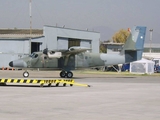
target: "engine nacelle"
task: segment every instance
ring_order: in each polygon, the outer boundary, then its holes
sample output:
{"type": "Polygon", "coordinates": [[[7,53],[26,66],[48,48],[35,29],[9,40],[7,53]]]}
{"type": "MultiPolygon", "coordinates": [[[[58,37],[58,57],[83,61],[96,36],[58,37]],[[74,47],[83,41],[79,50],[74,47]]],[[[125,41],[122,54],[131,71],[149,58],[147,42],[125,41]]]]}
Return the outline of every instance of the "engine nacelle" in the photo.
{"type": "Polygon", "coordinates": [[[74,46],[72,47],[71,48],[70,46],[69,51],[80,50],[90,50],[90,48],[78,46],[74,46]]]}
{"type": "Polygon", "coordinates": [[[57,52],[51,51],[47,53],[48,57],[51,58],[58,58],[62,57],[62,53],[61,52],[57,52]]]}

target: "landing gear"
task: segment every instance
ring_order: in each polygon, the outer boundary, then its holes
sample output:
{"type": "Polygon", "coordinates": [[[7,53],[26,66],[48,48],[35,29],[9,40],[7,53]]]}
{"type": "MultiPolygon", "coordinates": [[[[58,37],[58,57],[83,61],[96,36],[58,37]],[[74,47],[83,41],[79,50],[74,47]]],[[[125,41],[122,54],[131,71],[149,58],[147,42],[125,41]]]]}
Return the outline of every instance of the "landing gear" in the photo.
{"type": "MultiPolygon", "coordinates": [[[[64,71],[64,70],[60,72],[60,77],[63,78],[67,77],[68,78],[72,78],[73,77],[73,73],[70,71],[64,71]]],[[[28,76],[29,78],[29,72],[25,71],[23,74],[23,77],[27,78],[28,76]]]]}
{"type": "Polygon", "coordinates": [[[29,77],[29,72],[25,71],[23,74],[23,77],[29,77]]]}
{"type": "Polygon", "coordinates": [[[65,78],[66,74],[66,72],[65,71],[61,71],[60,73],[60,77],[63,78],[65,78]]]}
{"type": "Polygon", "coordinates": [[[66,74],[67,78],[72,78],[73,77],[73,73],[71,72],[67,72],[67,76],[66,74]]]}
{"type": "Polygon", "coordinates": [[[73,73],[69,71],[61,71],[60,73],[60,77],[65,78],[65,77],[70,78],[74,77],[73,76],[73,73]]]}

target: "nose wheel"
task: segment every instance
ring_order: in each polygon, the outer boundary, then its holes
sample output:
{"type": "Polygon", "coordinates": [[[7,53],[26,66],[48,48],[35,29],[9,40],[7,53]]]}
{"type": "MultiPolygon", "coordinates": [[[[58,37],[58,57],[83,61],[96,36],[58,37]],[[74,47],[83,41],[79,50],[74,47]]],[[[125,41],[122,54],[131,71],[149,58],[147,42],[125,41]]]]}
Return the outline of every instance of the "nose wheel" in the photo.
{"type": "Polygon", "coordinates": [[[23,74],[23,77],[29,77],[29,72],[25,71],[23,74]]]}
{"type": "Polygon", "coordinates": [[[73,76],[73,73],[69,71],[61,71],[60,73],[60,77],[65,78],[65,77],[70,78],[74,77],[73,76]]]}

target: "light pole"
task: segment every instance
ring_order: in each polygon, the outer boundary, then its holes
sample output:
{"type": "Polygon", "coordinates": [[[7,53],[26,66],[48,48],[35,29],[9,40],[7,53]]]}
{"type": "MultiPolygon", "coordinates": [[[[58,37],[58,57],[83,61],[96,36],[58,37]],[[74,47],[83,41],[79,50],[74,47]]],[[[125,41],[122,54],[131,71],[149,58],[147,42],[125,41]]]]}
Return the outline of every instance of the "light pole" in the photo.
{"type": "Polygon", "coordinates": [[[32,12],[31,14],[32,10],[31,11],[32,4],[32,0],[30,0],[29,6],[30,16],[30,33],[29,46],[29,54],[31,54],[31,45],[32,33],[32,12]]]}
{"type": "Polygon", "coordinates": [[[152,39],[153,29],[148,30],[150,31],[150,54],[152,51],[152,39]]]}

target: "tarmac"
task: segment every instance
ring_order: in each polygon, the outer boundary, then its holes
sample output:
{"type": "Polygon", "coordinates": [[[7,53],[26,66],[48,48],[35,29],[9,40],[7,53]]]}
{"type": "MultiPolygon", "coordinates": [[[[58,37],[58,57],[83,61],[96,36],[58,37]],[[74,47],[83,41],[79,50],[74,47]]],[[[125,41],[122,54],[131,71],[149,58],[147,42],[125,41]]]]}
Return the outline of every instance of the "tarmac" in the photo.
{"type": "MultiPolygon", "coordinates": [[[[42,88],[37,84],[32,85],[22,84],[9,84],[6,86],[0,86],[1,95],[0,100],[0,119],[3,120],[160,120],[160,76],[156,76],[144,75],[145,76],[128,75],[100,74],[96,73],[92,74],[87,74],[79,72],[74,72],[74,80],[79,83],[91,85],[91,87],[71,86],[67,85],[66,87],[61,86],[57,87],[53,85],[50,87],[45,86],[42,88]]],[[[59,71],[30,71],[30,78],[43,79],[60,79],[59,75],[59,71]]],[[[23,78],[22,75],[23,71],[4,71],[0,70],[0,78],[23,78]]]]}

